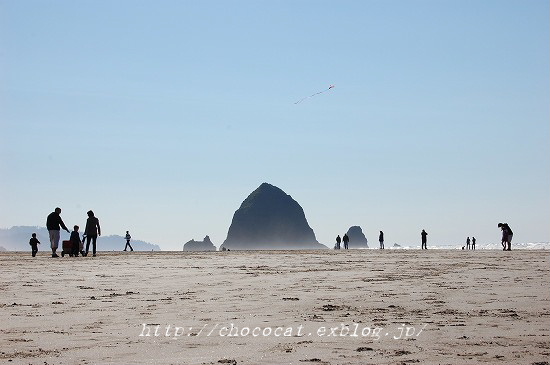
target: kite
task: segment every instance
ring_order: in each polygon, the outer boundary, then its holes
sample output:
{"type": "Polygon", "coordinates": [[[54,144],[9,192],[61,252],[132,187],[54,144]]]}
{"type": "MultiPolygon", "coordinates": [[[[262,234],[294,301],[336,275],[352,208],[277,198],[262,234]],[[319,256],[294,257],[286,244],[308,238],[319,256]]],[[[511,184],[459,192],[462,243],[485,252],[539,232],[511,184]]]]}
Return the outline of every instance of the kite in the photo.
{"type": "Polygon", "coordinates": [[[335,87],[335,85],[331,85],[326,89],[321,91],[313,94],[304,98],[301,99],[294,103],[294,104],[298,104],[307,99],[323,93],[326,92],[335,87]]]}

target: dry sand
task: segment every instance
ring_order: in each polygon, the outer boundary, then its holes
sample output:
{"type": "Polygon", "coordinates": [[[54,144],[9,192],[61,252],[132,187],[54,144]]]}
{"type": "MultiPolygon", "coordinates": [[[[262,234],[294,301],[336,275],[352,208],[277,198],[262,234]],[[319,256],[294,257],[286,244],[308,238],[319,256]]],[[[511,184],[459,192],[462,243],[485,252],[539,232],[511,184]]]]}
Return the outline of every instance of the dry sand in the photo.
{"type": "Polygon", "coordinates": [[[520,250],[508,252],[493,250],[464,251],[458,250],[354,250],[337,252],[323,251],[233,252],[191,253],[172,252],[152,253],[99,253],[97,257],[52,259],[43,251],[34,259],[27,253],[0,253],[0,363],[23,364],[337,364],[548,364],[550,356],[550,251],[520,250]],[[239,336],[228,336],[232,323],[239,331],[239,336]]]}

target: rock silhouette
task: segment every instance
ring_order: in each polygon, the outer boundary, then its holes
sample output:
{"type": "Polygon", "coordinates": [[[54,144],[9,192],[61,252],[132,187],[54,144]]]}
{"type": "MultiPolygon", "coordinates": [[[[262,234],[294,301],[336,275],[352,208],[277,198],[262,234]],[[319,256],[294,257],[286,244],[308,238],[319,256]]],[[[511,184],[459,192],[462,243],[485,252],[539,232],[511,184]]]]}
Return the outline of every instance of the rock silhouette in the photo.
{"type": "Polygon", "coordinates": [[[302,207],[289,195],[277,187],[267,183],[263,183],[244,200],[240,207],[234,214],[232,222],[229,228],[227,237],[220,249],[224,247],[232,250],[261,249],[319,249],[327,247],[318,242],[313,231],[307,221],[302,207]]]}
{"type": "Polygon", "coordinates": [[[208,235],[203,239],[205,240],[201,241],[196,241],[193,239],[185,243],[183,247],[183,251],[216,251],[216,247],[214,245],[211,241],[208,235]]]}
{"type": "Polygon", "coordinates": [[[349,248],[368,248],[368,242],[360,226],[351,226],[348,231],[347,234],[350,240],[349,243],[349,248]]]}

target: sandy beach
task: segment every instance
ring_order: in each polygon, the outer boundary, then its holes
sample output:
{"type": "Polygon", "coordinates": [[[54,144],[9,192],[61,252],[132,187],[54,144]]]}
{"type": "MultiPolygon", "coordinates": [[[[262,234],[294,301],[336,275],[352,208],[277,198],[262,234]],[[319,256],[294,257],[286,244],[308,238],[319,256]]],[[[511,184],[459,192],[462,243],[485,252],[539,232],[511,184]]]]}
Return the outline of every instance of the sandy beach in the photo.
{"type": "Polygon", "coordinates": [[[508,252],[493,250],[464,251],[458,250],[360,250],[340,251],[225,252],[198,253],[166,252],[129,253],[99,252],[97,257],[52,259],[44,250],[34,259],[29,253],[0,252],[0,362],[14,364],[413,364],[548,364],[550,357],[550,252],[546,250],[519,250],[508,252]]]}

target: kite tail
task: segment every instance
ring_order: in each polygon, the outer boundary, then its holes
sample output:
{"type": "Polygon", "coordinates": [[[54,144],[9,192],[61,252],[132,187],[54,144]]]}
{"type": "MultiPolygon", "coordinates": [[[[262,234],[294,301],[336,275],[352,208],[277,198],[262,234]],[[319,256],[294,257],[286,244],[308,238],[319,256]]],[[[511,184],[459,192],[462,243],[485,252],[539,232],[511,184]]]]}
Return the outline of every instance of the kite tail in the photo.
{"type": "Polygon", "coordinates": [[[334,88],[334,85],[331,85],[330,87],[326,89],[301,99],[294,103],[294,104],[298,104],[307,99],[323,93],[330,90],[330,89],[334,88]]]}

